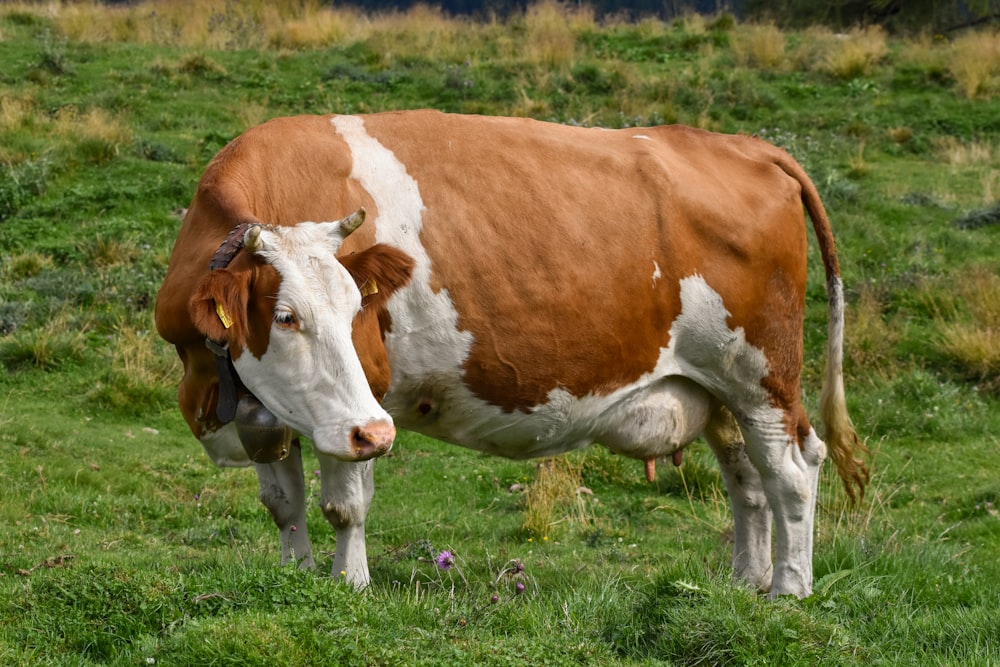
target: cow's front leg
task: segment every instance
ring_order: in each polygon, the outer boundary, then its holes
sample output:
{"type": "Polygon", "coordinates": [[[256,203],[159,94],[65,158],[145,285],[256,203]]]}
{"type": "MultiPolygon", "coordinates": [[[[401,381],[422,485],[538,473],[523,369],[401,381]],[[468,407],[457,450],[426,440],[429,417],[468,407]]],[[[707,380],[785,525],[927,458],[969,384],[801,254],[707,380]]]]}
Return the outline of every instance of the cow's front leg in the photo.
{"type": "Polygon", "coordinates": [[[281,561],[283,565],[296,558],[301,568],[316,568],[308,533],[306,518],[305,489],[300,442],[296,439],[292,441],[289,455],[284,459],[274,463],[255,465],[259,483],[259,498],[270,512],[279,530],[282,549],[282,557],[281,561]]]}
{"type": "Polygon", "coordinates": [[[320,454],[319,459],[322,477],[321,492],[321,507],[326,517],[336,531],[336,549],[332,569],[333,576],[342,578],[359,589],[367,586],[370,582],[366,550],[365,521],[374,493],[373,460],[358,462],[345,462],[320,454]]]}
{"type": "Polygon", "coordinates": [[[742,433],[731,413],[724,406],[716,405],[705,431],[705,437],[719,463],[722,477],[725,483],[730,500],[734,522],[734,541],[732,562],[734,581],[743,581],[765,592],[770,590],[773,570],[771,556],[771,533],[772,513],[765,494],[761,476],[748,458],[742,433]]]}

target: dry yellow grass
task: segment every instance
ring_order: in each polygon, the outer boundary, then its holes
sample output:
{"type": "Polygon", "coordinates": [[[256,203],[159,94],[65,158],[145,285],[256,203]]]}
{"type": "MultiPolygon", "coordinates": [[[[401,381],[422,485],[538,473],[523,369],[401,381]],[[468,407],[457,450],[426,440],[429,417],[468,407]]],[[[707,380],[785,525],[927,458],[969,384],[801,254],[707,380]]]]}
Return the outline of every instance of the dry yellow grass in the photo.
{"type": "Polygon", "coordinates": [[[850,333],[845,346],[845,358],[847,370],[867,376],[881,377],[895,364],[895,347],[899,340],[899,329],[885,318],[883,299],[879,292],[874,286],[863,285],[857,302],[847,309],[845,329],[850,333]]]}
{"type": "Polygon", "coordinates": [[[545,460],[539,464],[535,480],[528,486],[524,493],[524,529],[532,535],[543,538],[554,537],[560,534],[570,525],[580,528],[587,528],[593,525],[594,519],[587,503],[586,494],[581,492],[583,461],[579,456],[567,455],[545,460]]]}
{"type": "Polygon", "coordinates": [[[824,58],[826,70],[836,77],[846,79],[869,75],[877,64],[889,54],[886,32],[880,26],[869,26],[862,28],[855,28],[845,35],[838,35],[838,39],[827,44],[829,49],[824,58]]]}
{"type": "Polygon", "coordinates": [[[76,144],[87,142],[104,145],[113,154],[117,154],[123,146],[130,144],[133,139],[131,127],[124,119],[111,115],[105,109],[95,108],[82,113],[73,107],[65,107],[56,115],[53,125],[53,133],[67,143],[76,144]]]}
{"type": "Polygon", "coordinates": [[[934,311],[940,334],[938,348],[956,363],[964,373],[981,381],[991,388],[1000,389],[1000,278],[993,267],[975,267],[955,276],[949,276],[945,287],[945,280],[925,288],[925,294],[934,311]]]}
{"type": "Polygon", "coordinates": [[[990,144],[984,141],[963,141],[955,137],[949,136],[934,142],[934,147],[939,159],[950,165],[963,167],[981,164],[988,164],[994,161],[995,148],[990,144]]]}
{"type": "Polygon", "coordinates": [[[572,6],[551,0],[543,0],[528,7],[524,15],[525,31],[524,41],[520,49],[521,57],[530,63],[547,68],[567,70],[575,63],[577,49],[576,35],[583,30],[595,26],[593,10],[588,7],[572,6]]]}
{"type": "Polygon", "coordinates": [[[138,327],[123,325],[119,329],[113,354],[112,367],[117,383],[127,389],[136,389],[168,385],[177,377],[181,370],[178,358],[168,346],[164,346],[156,334],[150,317],[138,327]]]}
{"type": "Polygon", "coordinates": [[[957,91],[966,97],[989,96],[1000,87],[998,80],[1000,76],[1000,32],[972,32],[964,35],[955,40],[949,52],[947,60],[948,68],[956,82],[957,91]]]}
{"type": "Polygon", "coordinates": [[[15,131],[34,126],[38,117],[37,109],[34,100],[27,98],[17,98],[13,96],[4,95],[0,100],[0,132],[15,131]]]}
{"type": "Polygon", "coordinates": [[[325,8],[300,18],[291,19],[269,34],[268,41],[272,46],[299,49],[322,47],[340,43],[354,41],[367,37],[370,32],[370,22],[357,12],[346,8],[325,8]]]}
{"type": "Polygon", "coordinates": [[[0,265],[0,277],[6,280],[17,280],[32,277],[52,268],[54,263],[51,257],[37,252],[30,251],[4,258],[0,265]]]}
{"type": "Polygon", "coordinates": [[[776,70],[781,68],[786,64],[785,47],[785,35],[773,24],[765,24],[759,25],[749,24],[737,28],[732,34],[732,51],[737,63],[741,65],[764,70],[776,70]]]}
{"type": "Polygon", "coordinates": [[[395,12],[376,16],[367,30],[366,42],[381,59],[381,64],[386,67],[392,66],[398,58],[429,58],[451,63],[464,62],[470,54],[480,50],[482,26],[462,18],[448,18],[439,8],[426,5],[417,5],[404,12],[395,12]]]}

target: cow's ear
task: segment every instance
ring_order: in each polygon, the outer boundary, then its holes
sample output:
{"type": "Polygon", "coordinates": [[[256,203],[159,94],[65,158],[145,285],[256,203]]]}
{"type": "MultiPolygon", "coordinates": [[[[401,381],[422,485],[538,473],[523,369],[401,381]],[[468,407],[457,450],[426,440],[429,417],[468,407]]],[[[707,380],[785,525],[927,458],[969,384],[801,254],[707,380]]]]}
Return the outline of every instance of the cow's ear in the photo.
{"type": "Polygon", "coordinates": [[[415,262],[408,254],[392,246],[384,244],[377,244],[360,252],[339,259],[352,275],[362,294],[364,308],[382,308],[394,291],[406,285],[411,279],[415,262]]]}
{"type": "Polygon", "coordinates": [[[215,341],[227,341],[234,345],[245,346],[247,326],[247,306],[249,295],[249,274],[245,272],[235,272],[225,269],[210,272],[195,290],[189,302],[189,313],[196,328],[208,338],[215,341]]]}

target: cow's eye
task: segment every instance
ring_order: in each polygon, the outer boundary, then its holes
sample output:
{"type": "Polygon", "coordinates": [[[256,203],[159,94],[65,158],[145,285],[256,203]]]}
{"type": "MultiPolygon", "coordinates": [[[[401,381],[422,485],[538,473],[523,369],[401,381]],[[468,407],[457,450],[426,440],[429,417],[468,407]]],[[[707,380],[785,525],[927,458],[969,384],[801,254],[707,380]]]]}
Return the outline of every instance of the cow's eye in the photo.
{"type": "Polygon", "coordinates": [[[280,328],[295,330],[299,329],[299,321],[294,312],[288,308],[276,308],[274,315],[274,321],[280,328]]]}

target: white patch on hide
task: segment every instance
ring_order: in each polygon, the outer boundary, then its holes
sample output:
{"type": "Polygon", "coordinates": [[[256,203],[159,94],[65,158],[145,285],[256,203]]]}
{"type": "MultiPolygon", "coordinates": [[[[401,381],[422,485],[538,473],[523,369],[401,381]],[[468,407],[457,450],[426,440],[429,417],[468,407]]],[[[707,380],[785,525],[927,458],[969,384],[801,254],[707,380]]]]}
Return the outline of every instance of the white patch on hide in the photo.
{"type": "Polygon", "coordinates": [[[396,292],[389,304],[393,325],[385,343],[391,354],[391,388],[383,403],[392,414],[402,414],[413,408],[412,404],[399,402],[431,377],[435,382],[451,386],[462,386],[462,368],[472,346],[472,334],[457,330],[458,315],[446,289],[436,293],[430,288],[431,261],[420,242],[425,207],[417,184],[394,154],[366,132],[362,118],[357,116],[335,116],[331,122],[350,147],[353,160],[351,177],[357,180],[375,201],[378,212],[376,222],[376,241],[400,248],[416,260],[411,282],[403,289],[396,292]]]}

